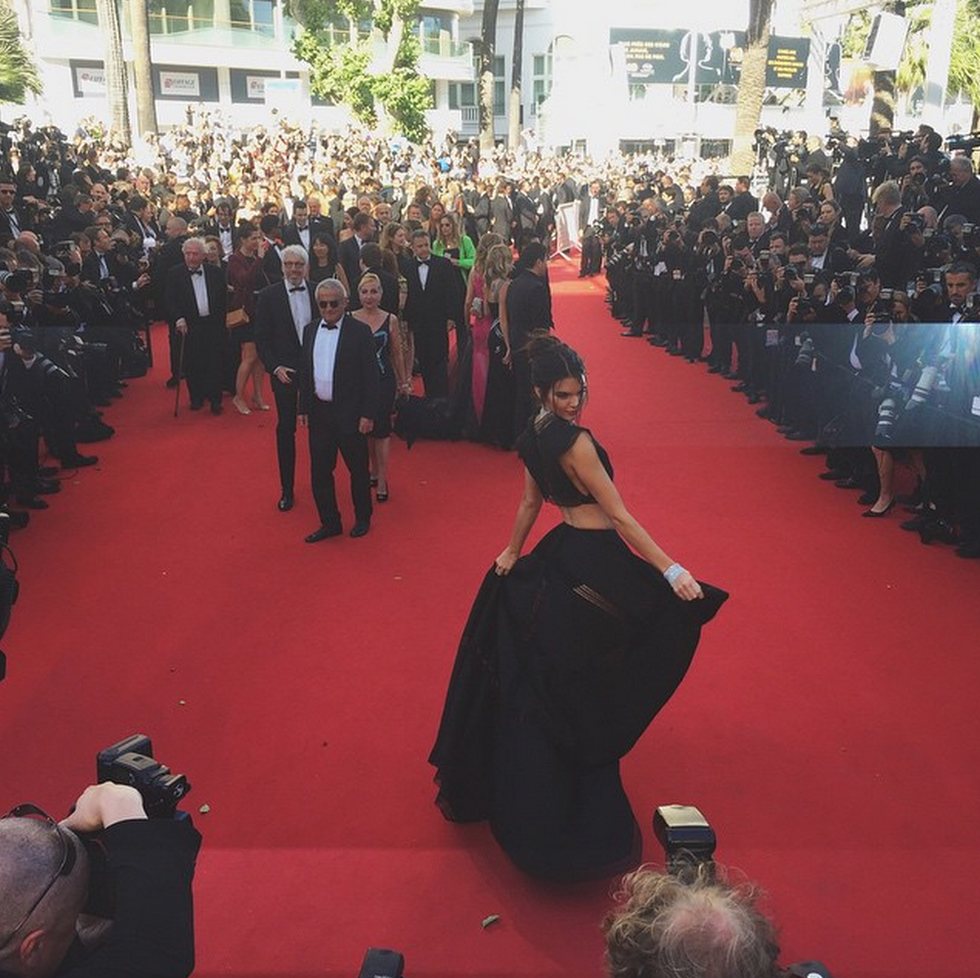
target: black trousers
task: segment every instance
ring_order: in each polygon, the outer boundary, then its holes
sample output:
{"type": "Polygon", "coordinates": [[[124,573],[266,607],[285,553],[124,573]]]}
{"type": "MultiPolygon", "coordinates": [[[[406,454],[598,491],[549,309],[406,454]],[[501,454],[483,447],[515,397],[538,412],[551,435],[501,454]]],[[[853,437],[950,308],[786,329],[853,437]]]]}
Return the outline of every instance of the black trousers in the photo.
{"type": "Polygon", "coordinates": [[[193,404],[208,400],[214,403],[220,403],[222,395],[222,371],[223,353],[227,340],[225,324],[219,321],[213,316],[193,324],[189,329],[186,338],[185,363],[185,371],[190,398],[193,404]]]}
{"type": "Polygon", "coordinates": [[[422,374],[425,397],[429,398],[448,397],[449,392],[448,369],[448,354],[449,350],[446,320],[417,324],[412,327],[416,342],[416,354],[422,374]]]}
{"type": "Polygon", "coordinates": [[[271,381],[277,411],[276,442],[278,464],[281,487],[284,494],[293,494],[294,484],[296,453],[296,444],[295,439],[297,420],[298,387],[296,383],[284,384],[273,374],[271,381]]]}
{"type": "Polygon", "coordinates": [[[322,525],[334,527],[341,526],[340,513],[337,506],[334,475],[339,451],[350,474],[350,483],[355,515],[357,522],[369,522],[373,511],[370,488],[369,457],[366,436],[357,431],[349,432],[341,430],[337,405],[314,398],[309,419],[309,442],[311,462],[311,481],[314,498],[322,525]]]}

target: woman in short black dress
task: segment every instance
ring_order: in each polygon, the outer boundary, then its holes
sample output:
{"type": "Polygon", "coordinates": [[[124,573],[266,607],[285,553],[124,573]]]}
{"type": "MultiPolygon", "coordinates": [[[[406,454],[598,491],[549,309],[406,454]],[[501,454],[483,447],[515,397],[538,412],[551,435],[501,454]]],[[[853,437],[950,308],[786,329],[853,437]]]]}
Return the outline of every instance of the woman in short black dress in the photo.
{"type": "Polygon", "coordinates": [[[389,497],[388,474],[388,461],[390,452],[391,420],[396,391],[404,393],[410,390],[411,372],[406,372],[402,356],[401,327],[397,316],[380,308],[382,286],[379,276],[373,272],[365,272],[361,278],[357,289],[361,306],[352,316],[368,325],[374,334],[378,364],[381,380],[381,401],[378,414],[374,420],[374,426],[368,437],[371,477],[372,485],[376,487],[376,502],[381,503],[387,502],[389,497]]]}
{"type": "Polygon", "coordinates": [[[728,595],[697,580],[665,554],[627,510],[614,485],[609,457],[588,430],[577,425],[585,397],[585,371],[578,354],[552,336],[537,336],[529,348],[532,378],[541,410],[518,439],[517,448],[526,468],[524,489],[511,538],[484,581],[464,631],[450,683],[440,730],[429,761],[437,767],[438,804],[446,818],[457,821],[489,820],[496,839],[519,868],[542,878],[569,880],[610,876],[636,864],[641,854],[641,836],[619,776],[619,762],[681,682],[693,656],[702,628],[728,595]],[[518,556],[545,499],[559,506],[563,520],[525,557],[518,556]]]}

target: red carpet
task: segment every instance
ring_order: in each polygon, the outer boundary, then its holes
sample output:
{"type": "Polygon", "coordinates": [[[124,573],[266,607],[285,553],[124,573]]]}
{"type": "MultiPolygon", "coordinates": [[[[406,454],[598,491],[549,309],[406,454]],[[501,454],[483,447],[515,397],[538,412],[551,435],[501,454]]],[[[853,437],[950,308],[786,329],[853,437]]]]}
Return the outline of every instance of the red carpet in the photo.
{"type": "MultiPolygon", "coordinates": [[[[4,806],[28,799],[61,813],[93,775],[96,750],[135,730],[150,732],[161,758],[194,782],[188,803],[205,838],[196,883],[199,976],[353,976],[368,944],[402,949],[410,978],[599,976],[609,884],[554,889],[528,881],[507,863],[484,826],[454,827],[437,814],[427,759],[460,629],[480,578],[507,540],[521,485],[515,457],[471,444],[393,444],[390,503],[379,507],[369,536],[305,546],[301,538],[316,526],[303,448],[294,512],[278,514],[273,414],[172,415],[172,397],[163,388],[164,336],[157,334],[158,367],[107,414],[118,436],[98,447],[101,465],[79,473],[15,541],[23,592],[7,636],[8,678],[0,687],[4,806]]],[[[680,690],[623,765],[625,782],[644,830],[646,857],[660,857],[648,823],[656,804],[680,801],[698,804],[719,832],[719,859],[764,884],[781,927],[785,960],[820,957],[842,978],[975,976],[970,904],[978,866],[977,810],[980,567],[898,530],[899,518],[863,521],[853,495],[816,480],[821,460],[801,457],[719,379],[637,341],[622,340],[602,301],[602,279],[578,282],[563,265],[552,273],[559,332],[587,356],[591,398],[586,418],[613,457],[619,487],[630,509],[675,558],[732,593],[680,690]]],[[[546,509],[533,540],[556,521],[546,509]]],[[[342,511],[351,525],[349,493],[341,486],[342,511]]]]}

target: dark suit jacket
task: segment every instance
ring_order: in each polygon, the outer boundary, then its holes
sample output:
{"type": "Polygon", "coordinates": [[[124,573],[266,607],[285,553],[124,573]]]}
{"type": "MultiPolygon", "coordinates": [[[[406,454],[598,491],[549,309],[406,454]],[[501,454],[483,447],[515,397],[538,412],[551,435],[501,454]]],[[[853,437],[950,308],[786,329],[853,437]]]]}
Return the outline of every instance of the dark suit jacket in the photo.
{"type": "MultiPolygon", "coordinates": [[[[16,237],[16,235],[11,226],[10,220],[5,212],[0,211],[0,245],[16,237]]],[[[20,231],[29,230],[34,230],[33,225],[29,220],[22,208],[14,206],[14,212],[19,224],[20,231]]]]}
{"type": "Polygon", "coordinates": [[[199,314],[196,299],[189,271],[186,265],[182,263],[171,268],[167,275],[167,284],[165,296],[167,321],[174,327],[178,319],[183,318],[187,321],[190,330],[205,322],[211,326],[219,325],[224,328],[227,306],[227,289],[225,272],[205,261],[202,266],[207,287],[208,301],[210,314],[206,322],[199,314]]]}
{"type": "Polygon", "coordinates": [[[506,298],[508,319],[512,348],[521,348],[531,332],[538,329],[553,329],[553,322],[550,293],[546,280],[525,268],[509,285],[506,298]]]}
{"type": "Polygon", "coordinates": [[[360,258],[360,246],[356,237],[352,236],[339,244],[338,251],[338,260],[344,269],[348,283],[352,285],[358,281],[361,275],[360,258]]]}
{"type": "Polygon", "coordinates": [[[419,263],[414,259],[406,262],[403,267],[408,286],[408,293],[404,312],[406,320],[417,336],[419,327],[423,332],[430,330],[435,335],[440,330],[445,333],[447,320],[451,319],[455,284],[455,278],[459,273],[449,260],[443,257],[432,255],[429,260],[429,269],[426,286],[423,291],[419,275],[419,263]]]}
{"type": "Polygon", "coordinates": [[[311,249],[313,237],[317,232],[314,228],[312,221],[308,224],[307,228],[309,232],[309,245],[303,242],[301,238],[299,229],[293,221],[284,226],[282,233],[282,246],[299,245],[305,248],[309,252],[311,249]]]}
{"type": "MultiPolygon", "coordinates": [[[[399,289],[397,277],[381,268],[372,271],[381,279],[382,293],[380,308],[397,316],[399,309],[399,289]]],[[[348,309],[353,311],[361,307],[358,293],[359,277],[357,281],[351,284],[351,294],[348,309]]]]}
{"type": "MultiPolygon", "coordinates": [[[[254,328],[258,354],[268,372],[272,374],[278,366],[285,366],[300,372],[302,365],[302,348],[293,320],[289,303],[287,287],[283,282],[277,282],[261,290],[257,297],[255,307],[254,328]]],[[[319,322],[319,312],[315,301],[314,288],[308,283],[311,322],[319,322]]]]}
{"type": "MultiPolygon", "coordinates": [[[[380,402],[380,378],[375,350],[375,341],[370,327],[346,313],[340,325],[340,337],[334,366],[333,385],[333,402],[338,413],[338,423],[341,431],[348,434],[356,432],[361,418],[374,418],[378,413],[380,402]]],[[[305,330],[302,350],[299,413],[309,415],[315,396],[313,369],[313,351],[321,320],[317,316],[305,330]]]]}
{"type": "Polygon", "coordinates": [[[321,215],[309,218],[309,224],[314,234],[318,234],[323,233],[327,234],[336,241],[336,228],[332,217],[321,215]]]}

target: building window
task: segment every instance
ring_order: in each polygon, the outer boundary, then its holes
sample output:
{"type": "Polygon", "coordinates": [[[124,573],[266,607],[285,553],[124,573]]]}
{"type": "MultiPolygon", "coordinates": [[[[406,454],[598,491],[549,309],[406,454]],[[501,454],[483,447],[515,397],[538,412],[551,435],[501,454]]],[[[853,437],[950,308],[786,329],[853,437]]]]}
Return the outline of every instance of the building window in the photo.
{"type": "Polygon", "coordinates": [[[538,108],[551,94],[552,82],[552,54],[533,55],[533,86],[532,90],[534,111],[537,112],[538,108]]]}
{"type": "Polygon", "coordinates": [[[53,16],[60,18],[67,18],[97,24],[98,20],[95,0],[51,0],[50,11],[53,16]]]}
{"type": "MultiPolygon", "coordinates": [[[[460,109],[466,107],[474,107],[478,105],[479,67],[478,59],[474,56],[474,73],[477,79],[475,83],[449,83],[449,109],[460,109]]],[[[505,115],[505,60],[503,56],[495,56],[493,64],[494,82],[494,116],[501,116],[505,115]]]]}

